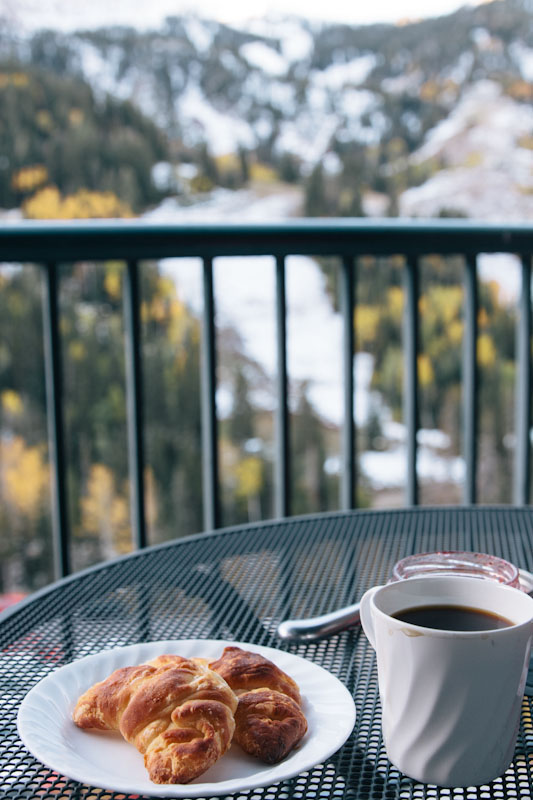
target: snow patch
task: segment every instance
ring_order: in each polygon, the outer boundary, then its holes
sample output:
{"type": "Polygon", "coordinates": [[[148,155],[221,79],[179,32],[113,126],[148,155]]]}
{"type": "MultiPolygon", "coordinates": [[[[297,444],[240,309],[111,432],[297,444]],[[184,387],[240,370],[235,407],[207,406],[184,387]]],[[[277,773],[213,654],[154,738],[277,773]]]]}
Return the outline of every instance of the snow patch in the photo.
{"type": "Polygon", "coordinates": [[[485,162],[497,163],[512,156],[513,151],[520,136],[528,134],[533,126],[533,108],[503,95],[501,87],[493,81],[486,80],[477,82],[465,91],[460,101],[447,118],[436,125],[427,135],[425,142],[412,159],[419,163],[437,156],[444,156],[449,164],[461,164],[471,154],[481,154],[485,162]]]}
{"type": "Polygon", "coordinates": [[[344,90],[339,106],[339,110],[343,113],[350,117],[358,117],[367,112],[377,107],[377,99],[375,94],[367,90],[349,89],[344,90]]]}
{"type": "MultiPolygon", "coordinates": [[[[404,444],[384,451],[368,451],[361,454],[360,465],[363,473],[375,489],[400,488],[406,485],[407,475],[407,453],[404,444]]],[[[449,458],[435,455],[429,448],[420,447],[417,453],[417,469],[420,482],[428,481],[440,483],[449,482],[460,485],[464,481],[465,473],[464,461],[461,457],[449,458]]]]}
{"type": "Polygon", "coordinates": [[[511,56],[517,65],[524,80],[529,81],[533,81],[533,49],[520,42],[513,42],[509,49],[511,56]]]}
{"type": "Polygon", "coordinates": [[[282,123],[276,145],[277,150],[282,153],[287,152],[296,154],[311,167],[317,163],[328,150],[333,136],[339,123],[335,116],[307,114],[300,116],[298,127],[288,122],[282,123]]]}
{"type": "Polygon", "coordinates": [[[489,30],[483,27],[476,27],[471,32],[470,37],[476,46],[481,50],[490,48],[493,42],[493,38],[489,30]]]}
{"type": "Polygon", "coordinates": [[[383,79],[381,83],[381,88],[386,92],[393,94],[399,94],[412,92],[418,90],[424,79],[424,75],[421,70],[417,69],[392,77],[383,79]]]}
{"type": "Polygon", "coordinates": [[[170,191],[175,185],[175,175],[173,166],[168,162],[159,162],[154,164],[151,171],[152,180],[156,188],[161,191],[170,191]]]}
{"type": "Polygon", "coordinates": [[[109,47],[105,54],[100,50],[90,43],[78,38],[77,42],[78,54],[84,75],[95,91],[102,93],[109,93],[126,100],[130,95],[131,87],[125,82],[118,83],[114,77],[120,68],[121,50],[117,47],[109,47]]]}
{"type": "Polygon", "coordinates": [[[281,42],[282,53],[289,62],[293,62],[302,61],[310,56],[314,46],[314,42],[313,38],[309,32],[302,29],[301,24],[294,23],[285,25],[280,32],[282,37],[281,42]]]}
{"type": "Polygon", "coordinates": [[[284,18],[276,19],[266,16],[247,21],[243,26],[236,23],[236,27],[244,30],[257,36],[278,41],[283,55],[288,62],[302,61],[311,55],[314,45],[313,35],[302,26],[302,21],[294,18],[284,18]]]}
{"type": "Polygon", "coordinates": [[[268,75],[278,77],[285,75],[288,69],[288,64],[285,58],[272,47],[263,42],[256,41],[244,44],[240,49],[241,56],[251,65],[260,69],[268,75]]]}
{"type": "Polygon", "coordinates": [[[478,272],[480,279],[486,282],[494,281],[499,286],[500,300],[505,303],[516,306],[520,293],[522,284],[521,275],[522,273],[520,259],[516,256],[512,254],[503,253],[497,254],[480,254],[477,261],[478,267],[478,272]]]}
{"type": "Polygon", "coordinates": [[[256,144],[254,134],[249,124],[244,120],[218,111],[210,104],[206,100],[198,86],[190,83],[185,91],[179,98],[178,102],[180,118],[189,120],[189,124],[184,126],[186,143],[193,145],[199,141],[207,139],[210,151],[215,155],[224,155],[238,150],[239,146],[252,147],[256,144]]]}
{"type": "Polygon", "coordinates": [[[326,174],[333,176],[338,175],[342,172],[343,168],[343,164],[340,158],[336,152],[326,152],[322,160],[322,166],[326,174]]]}
{"type": "Polygon", "coordinates": [[[461,55],[455,65],[445,72],[445,77],[461,86],[467,80],[475,60],[473,52],[468,51],[461,55]]]}
{"type": "Polygon", "coordinates": [[[365,54],[343,64],[333,64],[321,71],[313,71],[311,78],[316,85],[327,88],[331,90],[340,90],[346,86],[355,85],[359,85],[365,81],[373,70],[377,63],[377,56],[374,54],[365,54]]]}
{"type": "Polygon", "coordinates": [[[468,217],[474,212],[477,219],[496,222],[510,222],[515,223],[533,219],[533,195],[524,193],[520,187],[513,185],[509,175],[504,169],[492,170],[481,168],[458,168],[440,171],[420,186],[411,188],[401,194],[399,200],[400,216],[425,218],[438,216],[440,212],[454,210],[468,217]]]}
{"type": "Polygon", "coordinates": [[[190,16],[183,18],[183,24],[187,37],[194,47],[199,53],[206,53],[213,43],[214,35],[206,23],[195,17],[190,16]]]}
{"type": "Polygon", "coordinates": [[[275,108],[279,109],[284,117],[290,118],[294,115],[296,107],[295,96],[295,87],[289,82],[285,83],[274,79],[269,79],[258,72],[252,72],[246,78],[243,84],[243,97],[248,99],[248,106],[250,99],[254,99],[259,105],[263,106],[269,103],[275,108]]]}
{"type": "Polygon", "coordinates": [[[476,218],[496,222],[519,222],[533,218],[533,150],[519,146],[522,137],[528,137],[533,127],[533,108],[503,95],[500,86],[491,81],[482,81],[469,88],[448,118],[429,131],[424,144],[411,158],[413,163],[422,163],[431,159],[440,159],[446,166],[420,186],[408,189],[400,197],[399,204],[401,216],[430,217],[451,209],[476,218]]]}

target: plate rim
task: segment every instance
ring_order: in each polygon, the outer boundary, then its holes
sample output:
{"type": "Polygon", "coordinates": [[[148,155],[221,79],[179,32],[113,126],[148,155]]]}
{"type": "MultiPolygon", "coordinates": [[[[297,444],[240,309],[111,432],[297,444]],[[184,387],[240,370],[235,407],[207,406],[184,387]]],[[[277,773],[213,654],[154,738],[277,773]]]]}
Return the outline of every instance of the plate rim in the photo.
{"type": "MultiPolygon", "coordinates": [[[[128,778],[119,779],[114,786],[108,785],[108,781],[97,782],[94,774],[84,774],[82,770],[64,770],[64,764],[58,766],[32,737],[31,720],[35,712],[31,705],[48,684],[55,684],[62,674],[80,669],[80,663],[100,662],[114,656],[125,657],[131,651],[138,651],[168,648],[167,652],[184,645],[188,647],[215,646],[221,647],[237,646],[257,652],[274,661],[277,654],[300,663],[304,669],[327,675],[327,681],[333,681],[339,693],[338,703],[343,702],[343,724],[337,737],[326,742],[318,758],[311,753],[308,758],[294,763],[292,767],[277,776],[271,774],[279,765],[264,765],[264,769],[253,776],[221,781],[216,783],[162,784],[151,783],[149,790],[154,797],[200,797],[225,795],[273,785],[294,777],[310,769],[333,755],[346,742],[353,730],[356,718],[356,709],[353,697],[343,682],[329,670],[310,660],[292,652],[254,643],[221,639],[209,639],[184,638],[147,641],[118,646],[88,654],[56,668],[32,687],[22,700],[17,713],[17,727],[18,735],[29,752],[44,765],[72,780],[108,791],[127,793],[146,793],[146,789],[128,782],[128,778]],[[259,777],[264,772],[264,778],[259,777]]],[[[108,671],[101,678],[97,676],[93,683],[106,677],[108,671]]]]}

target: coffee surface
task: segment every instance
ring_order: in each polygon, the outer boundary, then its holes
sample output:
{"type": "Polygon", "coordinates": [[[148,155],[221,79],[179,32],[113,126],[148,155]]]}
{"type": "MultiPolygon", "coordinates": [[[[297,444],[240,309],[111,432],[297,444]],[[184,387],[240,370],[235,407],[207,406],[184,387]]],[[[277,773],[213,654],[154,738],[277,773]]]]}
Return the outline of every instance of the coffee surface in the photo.
{"type": "Polygon", "coordinates": [[[450,631],[486,631],[510,627],[513,623],[509,620],[499,615],[481,609],[462,606],[448,605],[429,605],[404,609],[390,615],[403,622],[428,628],[450,631]]]}

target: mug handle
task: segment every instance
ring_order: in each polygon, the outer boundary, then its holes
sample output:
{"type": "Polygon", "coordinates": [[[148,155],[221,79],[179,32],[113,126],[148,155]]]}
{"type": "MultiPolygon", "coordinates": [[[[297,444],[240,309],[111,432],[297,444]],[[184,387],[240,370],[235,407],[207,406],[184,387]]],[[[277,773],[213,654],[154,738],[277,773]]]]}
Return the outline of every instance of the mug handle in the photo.
{"type": "Polygon", "coordinates": [[[366,591],[363,595],[360,601],[360,616],[361,624],[365,634],[373,648],[376,650],[374,625],[372,617],[371,607],[371,603],[375,593],[382,587],[380,586],[375,586],[366,591]]]}

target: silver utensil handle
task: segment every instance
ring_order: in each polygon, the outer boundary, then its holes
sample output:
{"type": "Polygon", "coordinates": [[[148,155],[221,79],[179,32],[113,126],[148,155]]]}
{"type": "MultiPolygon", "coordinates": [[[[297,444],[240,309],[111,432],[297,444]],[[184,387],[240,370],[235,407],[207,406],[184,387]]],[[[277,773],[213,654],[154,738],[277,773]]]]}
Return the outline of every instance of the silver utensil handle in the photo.
{"type": "Polygon", "coordinates": [[[350,606],[316,617],[304,619],[283,621],[278,625],[277,633],[280,638],[287,641],[300,641],[307,642],[331,635],[353,626],[360,624],[359,602],[350,606]]]}

